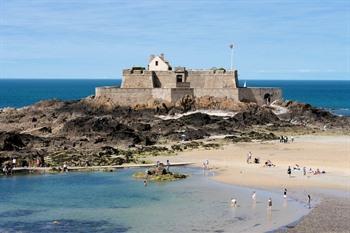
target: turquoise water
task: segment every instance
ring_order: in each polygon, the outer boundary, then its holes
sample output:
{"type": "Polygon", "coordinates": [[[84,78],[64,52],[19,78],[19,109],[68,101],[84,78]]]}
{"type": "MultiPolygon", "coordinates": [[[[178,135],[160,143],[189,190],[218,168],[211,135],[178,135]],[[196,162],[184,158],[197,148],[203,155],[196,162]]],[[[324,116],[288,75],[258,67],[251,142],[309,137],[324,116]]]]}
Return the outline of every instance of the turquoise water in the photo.
{"type": "MultiPolygon", "coordinates": [[[[61,80],[19,79],[0,79],[0,108],[5,107],[21,107],[32,104],[41,100],[56,98],[66,100],[70,100],[82,98],[94,94],[95,87],[100,86],[120,86],[120,80],[93,80],[89,79],[85,80],[61,80]]],[[[247,86],[274,87],[281,87],[283,91],[285,100],[286,99],[309,103],[315,106],[329,109],[338,114],[350,116],[350,85],[350,81],[312,81],[290,80],[247,80],[247,86]]],[[[240,82],[242,86],[245,80],[243,79],[240,82]]]]}
{"type": "Polygon", "coordinates": [[[174,232],[262,232],[277,228],[296,220],[307,211],[303,204],[292,200],[284,202],[281,194],[274,194],[263,191],[257,190],[257,201],[254,205],[250,197],[253,190],[218,183],[213,181],[199,169],[187,168],[173,168],[192,175],[188,179],[167,183],[150,183],[147,187],[143,187],[143,181],[132,179],[132,173],[138,170],[133,169],[121,170],[116,172],[70,173],[51,175],[36,175],[5,177],[0,177],[0,232],[143,232],[147,233],[174,232]],[[238,199],[238,208],[233,208],[228,204],[231,197],[238,199]],[[274,205],[271,212],[267,211],[267,200],[271,196],[274,205]]]}

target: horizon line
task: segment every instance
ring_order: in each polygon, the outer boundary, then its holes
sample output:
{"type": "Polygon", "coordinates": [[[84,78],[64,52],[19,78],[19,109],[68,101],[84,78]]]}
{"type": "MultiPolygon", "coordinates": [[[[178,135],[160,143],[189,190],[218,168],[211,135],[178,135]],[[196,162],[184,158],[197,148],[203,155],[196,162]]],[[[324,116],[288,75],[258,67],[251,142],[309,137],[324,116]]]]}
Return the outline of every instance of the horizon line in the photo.
{"type": "MultiPolygon", "coordinates": [[[[99,77],[93,78],[82,78],[78,77],[72,78],[59,77],[55,78],[1,78],[0,76],[0,80],[102,80],[122,80],[122,78],[97,78],[99,77]]],[[[300,79],[278,78],[261,78],[263,79],[255,78],[239,78],[238,81],[247,80],[253,80],[257,81],[261,80],[272,81],[350,81],[350,79],[300,79]]]]}

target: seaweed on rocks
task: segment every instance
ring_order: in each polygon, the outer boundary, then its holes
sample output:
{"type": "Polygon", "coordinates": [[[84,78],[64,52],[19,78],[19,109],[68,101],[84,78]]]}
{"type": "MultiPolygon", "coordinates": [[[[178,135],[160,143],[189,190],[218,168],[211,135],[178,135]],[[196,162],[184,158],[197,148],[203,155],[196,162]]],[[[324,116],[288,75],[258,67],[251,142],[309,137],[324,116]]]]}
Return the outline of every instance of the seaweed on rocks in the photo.
{"type": "Polygon", "coordinates": [[[178,151],[195,148],[206,147],[195,141],[218,135],[234,135],[225,138],[230,141],[273,140],[277,137],[269,133],[263,133],[259,131],[313,132],[320,130],[340,130],[350,132],[350,118],[336,116],[325,110],[316,108],[310,105],[291,101],[285,102],[280,102],[270,106],[260,106],[250,103],[243,103],[235,104],[226,99],[221,102],[212,98],[205,98],[195,101],[189,98],[183,100],[183,104],[174,105],[162,103],[158,103],[152,108],[146,108],[141,106],[131,107],[109,106],[107,102],[101,103],[90,97],[81,100],[73,101],[64,101],[54,100],[42,101],[30,106],[18,109],[10,108],[0,110],[0,164],[14,157],[21,161],[32,161],[39,157],[45,160],[45,165],[54,166],[61,165],[65,161],[75,165],[103,165],[118,164],[135,160],[132,156],[126,156],[126,151],[132,151],[132,155],[172,153],[155,146],[164,143],[176,144],[172,146],[172,151],[178,151]],[[206,106],[210,109],[219,109],[232,112],[229,116],[207,114],[199,111],[192,113],[187,111],[206,106]],[[168,120],[159,119],[157,114],[171,114],[180,113],[180,117],[168,115],[168,120]],[[286,111],[278,114],[273,111],[277,107],[286,111]],[[183,141],[187,143],[178,144],[183,141]]]}

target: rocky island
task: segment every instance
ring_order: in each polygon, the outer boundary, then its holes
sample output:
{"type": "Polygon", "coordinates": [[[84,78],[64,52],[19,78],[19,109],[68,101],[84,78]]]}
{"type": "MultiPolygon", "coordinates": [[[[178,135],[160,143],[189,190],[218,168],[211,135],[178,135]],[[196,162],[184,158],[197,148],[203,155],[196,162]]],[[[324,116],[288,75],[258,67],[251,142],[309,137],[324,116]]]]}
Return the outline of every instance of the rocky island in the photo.
{"type": "Polygon", "coordinates": [[[336,116],[325,110],[315,108],[308,104],[282,100],[282,91],[277,88],[251,88],[238,86],[238,70],[225,71],[225,69],[195,70],[178,67],[173,68],[162,54],[158,56],[151,55],[147,68],[137,67],[123,70],[123,81],[121,87],[97,87],[95,95],[80,100],[72,101],[46,100],[23,108],[5,108],[0,110],[0,164],[9,163],[14,159],[17,166],[57,167],[65,164],[70,167],[117,165],[128,163],[147,163],[147,155],[174,154],[180,151],[201,148],[220,148],[222,143],[248,142],[254,140],[275,140],[285,134],[335,133],[348,134],[350,126],[349,118],[336,116]],[[215,139],[223,139],[218,143],[215,139]]]}
{"type": "Polygon", "coordinates": [[[349,118],[336,116],[324,110],[315,108],[309,105],[290,101],[286,102],[278,101],[271,105],[260,106],[253,103],[231,103],[229,108],[218,108],[212,105],[215,100],[207,100],[207,107],[203,110],[203,99],[198,107],[198,100],[185,95],[180,101],[173,105],[160,104],[151,108],[111,107],[107,105],[101,105],[100,100],[92,97],[76,101],[61,101],[55,100],[43,101],[27,107],[17,109],[11,108],[5,108],[0,111],[0,160],[1,165],[16,158],[18,165],[60,166],[65,162],[70,166],[93,166],[129,163],[146,163],[145,155],[173,154],[179,151],[198,148],[216,148],[221,146],[212,139],[219,136],[229,143],[256,140],[273,140],[278,138],[279,134],[334,133],[349,134],[349,118]]]}
{"type": "MultiPolygon", "coordinates": [[[[166,181],[173,181],[181,179],[185,179],[188,175],[184,174],[174,172],[171,172],[169,166],[165,167],[166,166],[162,163],[158,163],[155,167],[149,169],[144,172],[138,172],[134,173],[133,177],[139,179],[143,179],[147,181],[155,181],[159,182],[166,181]]],[[[146,182],[145,185],[147,184],[146,182]]]]}

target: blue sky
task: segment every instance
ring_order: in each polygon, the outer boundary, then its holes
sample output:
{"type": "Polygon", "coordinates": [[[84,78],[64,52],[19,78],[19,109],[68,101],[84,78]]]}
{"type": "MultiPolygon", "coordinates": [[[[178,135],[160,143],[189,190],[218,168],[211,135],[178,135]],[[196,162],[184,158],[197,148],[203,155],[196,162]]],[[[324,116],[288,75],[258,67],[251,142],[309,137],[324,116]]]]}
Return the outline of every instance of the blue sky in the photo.
{"type": "Polygon", "coordinates": [[[0,0],[0,78],[120,78],[122,69],[134,66],[146,66],[149,55],[163,52],[170,61],[173,66],[184,66],[193,68],[230,67],[230,55],[229,44],[233,41],[236,47],[234,51],[234,63],[242,79],[350,79],[350,1],[344,0],[282,0],[278,1],[272,0],[155,0],[149,1],[129,0],[0,0]]]}

